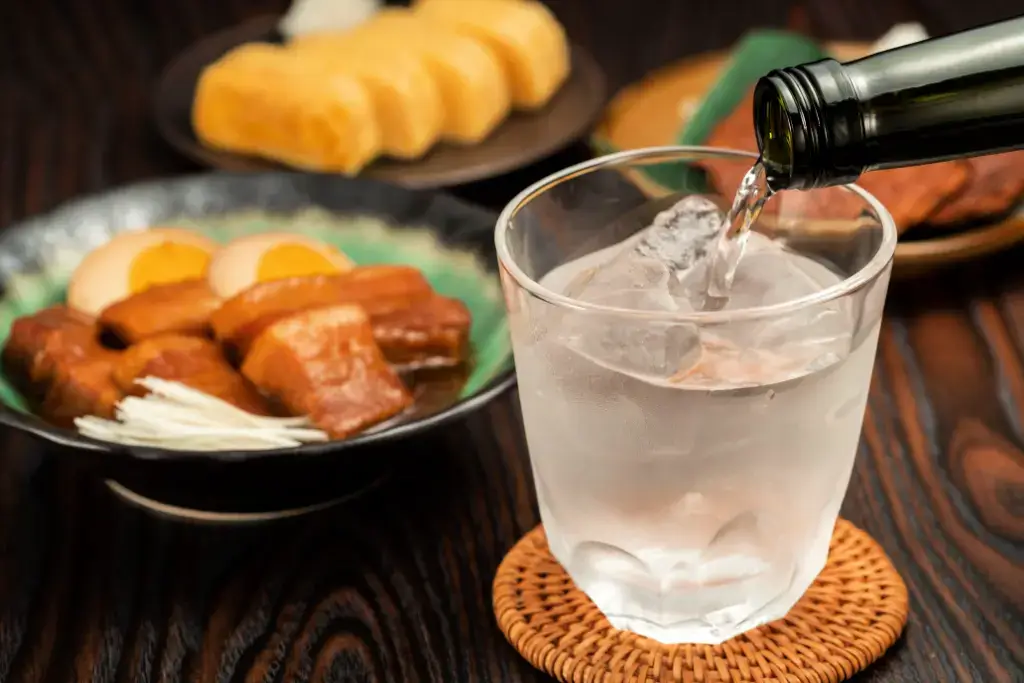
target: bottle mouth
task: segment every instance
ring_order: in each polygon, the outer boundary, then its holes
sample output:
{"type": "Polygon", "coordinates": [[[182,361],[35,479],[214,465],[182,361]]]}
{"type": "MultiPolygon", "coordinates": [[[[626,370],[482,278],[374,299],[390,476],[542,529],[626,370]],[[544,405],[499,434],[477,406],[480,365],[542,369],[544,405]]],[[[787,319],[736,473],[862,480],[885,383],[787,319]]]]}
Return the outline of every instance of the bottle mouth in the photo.
{"type": "Polygon", "coordinates": [[[850,158],[850,152],[863,137],[853,90],[842,71],[842,65],[830,58],[813,63],[775,70],[762,77],[755,86],[753,111],[756,136],[769,187],[774,191],[789,189],[807,190],[851,183],[859,177],[864,167],[850,158]]]}
{"type": "Polygon", "coordinates": [[[794,156],[793,142],[794,129],[788,107],[784,101],[782,92],[774,88],[761,87],[760,83],[755,93],[754,110],[755,131],[758,147],[761,152],[761,162],[765,169],[768,185],[774,191],[792,187],[794,156]]]}
{"type": "Polygon", "coordinates": [[[754,109],[755,133],[769,187],[774,191],[789,189],[811,189],[819,185],[816,169],[820,164],[823,142],[820,138],[820,128],[814,120],[816,111],[821,105],[812,84],[805,83],[799,68],[774,70],[758,81],[754,94],[754,109]]]}

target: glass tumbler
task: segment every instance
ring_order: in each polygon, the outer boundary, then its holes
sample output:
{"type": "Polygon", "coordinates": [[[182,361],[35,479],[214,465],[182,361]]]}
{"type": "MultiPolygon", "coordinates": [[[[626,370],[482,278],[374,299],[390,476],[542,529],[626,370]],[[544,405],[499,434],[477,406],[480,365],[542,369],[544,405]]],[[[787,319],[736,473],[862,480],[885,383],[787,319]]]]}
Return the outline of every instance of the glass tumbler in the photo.
{"type": "Polygon", "coordinates": [[[520,401],[541,516],[552,553],[613,625],[668,643],[717,643],[786,614],[822,570],[857,450],[896,239],[894,221],[876,199],[855,186],[774,195],[751,230],[725,305],[708,306],[699,299],[710,234],[756,157],[745,153],[707,148],[652,148],[612,154],[562,171],[521,192],[502,212],[495,232],[517,372],[520,401]]]}

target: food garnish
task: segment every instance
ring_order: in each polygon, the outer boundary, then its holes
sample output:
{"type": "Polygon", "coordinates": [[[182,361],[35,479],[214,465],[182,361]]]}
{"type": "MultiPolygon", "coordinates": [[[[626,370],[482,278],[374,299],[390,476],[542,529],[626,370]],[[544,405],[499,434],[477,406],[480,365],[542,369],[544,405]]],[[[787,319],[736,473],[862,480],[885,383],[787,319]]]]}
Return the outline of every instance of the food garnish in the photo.
{"type": "Polygon", "coordinates": [[[312,427],[307,417],[276,418],[254,415],[178,382],[148,377],[136,381],[150,392],[145,397],[127,396],[117,404],[114,421],[92,416],[78,417],[74,424],[84,436],[129,445],[154,447],[178,450],[212,451],[225,450],[261,450],[294,447],[304,444],[327,441],[329,437],[324,431],[312,427]]]}

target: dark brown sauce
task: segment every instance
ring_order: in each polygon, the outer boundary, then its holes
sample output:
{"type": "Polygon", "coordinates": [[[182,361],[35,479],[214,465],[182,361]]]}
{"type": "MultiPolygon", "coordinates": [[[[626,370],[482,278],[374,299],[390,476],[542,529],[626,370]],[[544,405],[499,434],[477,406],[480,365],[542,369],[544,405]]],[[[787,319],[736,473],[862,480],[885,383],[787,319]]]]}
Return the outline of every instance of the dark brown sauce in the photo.
{"type": "Polygon", "coordinates": [[[459,401],[463,388],[472,372],[472,362],[468,361],[456,366],[449,367],[425,368],[407,373],[400,373],[400,377],[413,394],[415,403],[401,415],[401,421],[408,421],[432,415],[444,410],[459,401]]]}

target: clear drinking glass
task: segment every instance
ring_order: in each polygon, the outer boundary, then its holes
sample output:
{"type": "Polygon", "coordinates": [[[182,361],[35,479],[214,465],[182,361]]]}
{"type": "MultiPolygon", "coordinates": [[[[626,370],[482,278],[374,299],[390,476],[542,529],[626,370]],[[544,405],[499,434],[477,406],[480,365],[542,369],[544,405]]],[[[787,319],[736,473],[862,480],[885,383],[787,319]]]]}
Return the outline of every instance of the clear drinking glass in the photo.
{"type": "MultiPolygon", "coordinates": [[[[684,196],[698,193],[725,207],[756,158],[745,153],[703,148],[655,148],[613,154],[562,171],[525,190],[502,212],[495,234],[516,364],[521,405],[541,514],[552,553],[614,625],[666,642],[717,643],[786,614],[824,566],[835,521],[848,484],[859,439],[896,238],[893,220],[879,202],[856,186],[782,193],[771,200],[755,226],[724,309],[696,306],[689,293],[694,279],[659,258],[636,258],[637,233],[684,196]]],[[[691,225],[676,232],[693,241],[701,231],[691,225]]]]}

